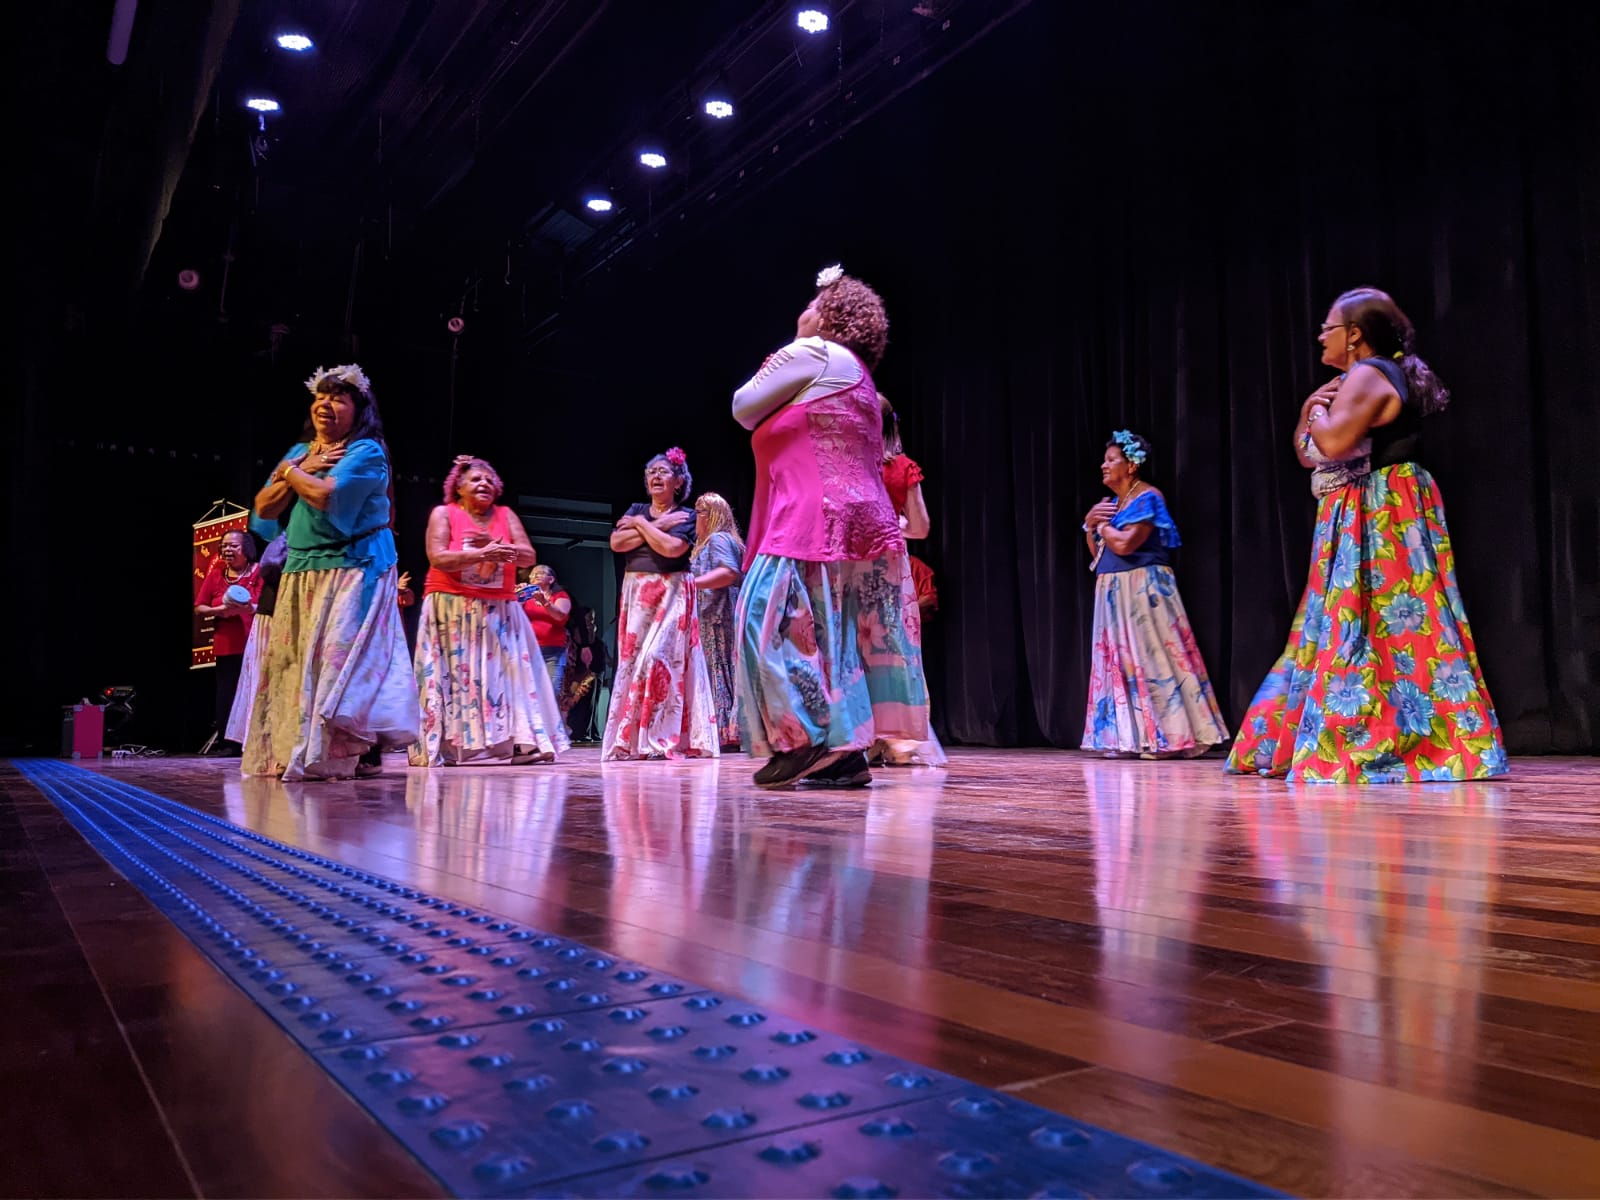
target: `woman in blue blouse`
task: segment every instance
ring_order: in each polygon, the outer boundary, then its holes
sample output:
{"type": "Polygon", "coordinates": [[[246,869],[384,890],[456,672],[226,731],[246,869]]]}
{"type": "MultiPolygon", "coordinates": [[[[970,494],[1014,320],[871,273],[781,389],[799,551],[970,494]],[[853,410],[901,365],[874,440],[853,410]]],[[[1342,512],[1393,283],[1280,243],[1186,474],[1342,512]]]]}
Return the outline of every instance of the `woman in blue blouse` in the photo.
{"type": "Polygon", "coordinates": [[[1171,552],[1182,544],[1161,492],[1140,477],[1151,452],[1147,440],[1126,430],[1116,432],[1107,444],[1101,468],[1102,480],[1115,496],[1099,502],[1088,512],[1083,526],[1096,577],[1091,678],[1083,747],[1109,756],[1194,757],[1229,738],[1170,567],[1171,552]]]}
{"type": "Polygon", "coordinates": [[[377,775],[384,747],[407,745],[416,739],[420,722],[416,686],[397,602],[396,550],[391,529],[390,471],[380,418],[367,376],[353,364],[315,372],[306,384],[313,397],[305,430],[256,497],[256,513],[263,519],[284,519],[288,546],[253,723],[260,722],[259,736],[250,737],[241,769],[249,775],[280,774],[286,780],[377,775]]]}

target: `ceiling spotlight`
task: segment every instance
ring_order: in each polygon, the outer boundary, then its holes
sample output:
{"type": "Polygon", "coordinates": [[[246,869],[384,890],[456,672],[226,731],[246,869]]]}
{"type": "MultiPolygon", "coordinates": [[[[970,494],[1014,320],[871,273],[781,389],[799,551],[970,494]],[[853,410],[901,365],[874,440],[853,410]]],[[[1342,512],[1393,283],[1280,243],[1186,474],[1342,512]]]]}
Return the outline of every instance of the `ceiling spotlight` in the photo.
{"type": "Polygon", "coordinates": [[[455,316],[450,318],[446,323],[447,330],[452,334],[459,334],[464,330],[465,324],[463,317],[455,316]]]}
{"type": "Polygon", "coordinates": [[[197,290],[201,282],[199,273],[193,269],[187,268],[179,271],[177,277],[178,286],[185,291],[192,291],[197,290]]]}
{"type": "Polygon", "coordinates": [[[590,211],[597,213],[606,213],[613,210],[613,202],[608,198],[597,196],[586,198],[585,205],[590,211]]]}
{"type": "Polygon", "coordinates": [[[733,104],[724,99],[712,99],[705,101],[704,110],[706,114],[716,119],[726,119],[732,116],[734,112],[733,104]]]}
{"type": "Polygon", "coordinates": [[[278,101],[263,97],[253,97],[245,100],[245,107],[260,113],[279,112],[281,107],[278,101]]]}
{"type": "Polygon", "coordinates": [[[658,170],[667,167],[667,158],[658,152],[648,151],[639,154],[639,162],[649,168],[658,170]]]}
{"type": "Polygon", "coordinates": [[[295,33],[279,35],[276,39],[276,43],[280,48],[295,52],[306,52],[313,48],[314,42],[307,36],[295,33]]]}
{"type": "Polygon", "coordinates": [[[796,24],[803,30],[811,34],[817,34],[826,31],[829,27],[829,16],[819,9],[809,8],[798,11],[796,18],[796,24]]]}

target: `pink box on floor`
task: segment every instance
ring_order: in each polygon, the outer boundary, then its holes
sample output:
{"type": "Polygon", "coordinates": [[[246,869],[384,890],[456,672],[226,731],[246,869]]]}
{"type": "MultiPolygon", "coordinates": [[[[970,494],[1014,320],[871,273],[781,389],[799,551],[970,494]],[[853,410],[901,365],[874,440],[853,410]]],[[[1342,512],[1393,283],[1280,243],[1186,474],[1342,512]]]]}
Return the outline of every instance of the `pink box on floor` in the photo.
{"type": "Polygon", "coordinates": [[[77,759],[88,758],[100,758],[103,752],[104,710],[96,705],[81,703],[63,707],[62,757],[77,759]]]}

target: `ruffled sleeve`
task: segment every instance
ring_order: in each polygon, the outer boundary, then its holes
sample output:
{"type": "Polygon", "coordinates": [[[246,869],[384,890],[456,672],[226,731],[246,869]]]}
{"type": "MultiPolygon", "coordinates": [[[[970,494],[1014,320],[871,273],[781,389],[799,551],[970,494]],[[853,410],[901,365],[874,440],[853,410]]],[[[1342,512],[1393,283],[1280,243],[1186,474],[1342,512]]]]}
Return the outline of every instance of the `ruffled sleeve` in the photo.
{"type": "MultiPolygon", "coordinates": [[[[286,516],[275,518],[264,518],[252,509],[248,522],[249,528],[264,546],[272,543],[284,532],[286,516]]],[[[309,445],[303,441],[292,446],[280,461],[301,458],[309,449],[309,445]]],[[[271,485],[273,479],[270,474],[262,485],[262,489],[271,485]]],[[[290,501],[291,507],[296,499],[291,491],[290,501]]]]}
{"type": "Polygon", "coordinates": [[[754,376],[735,392],[732,409],[734,418],[747,430],[754,430],[766,417],[798,396],[822,374],[829,362],[826,346],[821,338],[812,337],[797,340],[774,353],[754,376]]]}
{"type": "Polygon", "coordinates": [[[326,474],[335,484],[323,511],[325,519],[344,536],[348,537],[358,532],[359,524],[364,512],[368,513],[367,520],[376,523],[387,523],[387,502],[388,464],[382,449],[375,440],[363,438],[349,445],[344,456],[326,474]],[[381,522],[371,503],[377,493],[385,493],[381,522]]]}
{"type": "Polygon", "coordinates": [[[725,567],[734,570],[736,577],[742,577],[741,563],[742,557],[731,535],[720,530],[709,537],[702,553],[702,558],[705,564],[703,568],[697,568],[698,573],[705,574],[712,570],[725,567]]]}
{"type": "Polygon", "coordinates": [[[1178,530],[1165,505],[1163,497],[1156,491],[1148,490],[1143,492],[1114,515],[1109,522],[1113,528],[1125,529],[1137,524],[1148,522],[1154,526],[1154,536],[1162,547],[1172,549],[1182,545],[1178,530]]]}
{"type": "Polygon", "coordinates": [[[922,483],[925,477],[922,469],[918,463],[906,456],[902,456],[905,462],[904,475],[905,486],[907,490],[922,483]]]}

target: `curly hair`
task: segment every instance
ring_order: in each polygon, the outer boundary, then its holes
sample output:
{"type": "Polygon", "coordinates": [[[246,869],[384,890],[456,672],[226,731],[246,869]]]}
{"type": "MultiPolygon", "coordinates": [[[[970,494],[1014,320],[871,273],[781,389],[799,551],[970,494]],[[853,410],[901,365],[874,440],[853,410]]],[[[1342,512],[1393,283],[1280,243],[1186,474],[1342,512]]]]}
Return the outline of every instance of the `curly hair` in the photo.
{"type": "Polygon", "coordinates": [[[815,303],[821,322],[821,331],[825,337],[846,347],[858,355],[870,369],[876,369],[887,345],[889,324],[881,297],[864,282],[849,276],[844,276],[833,283],[818,290],[815,303]]]}
{"type": "Polygon", "coordinates": [[[700,495],[695,505],[695,514],[707,516],[707,526],[704,536],[697,538],[691,553],[698,554],[714,533],[722,532],[730,534],[742,557],[745,546],[736,518],[728,501],[718,493],[708,492],[700,495]]]}
{"type": "Polygon", "coordinates": [[[1347,323],[1360,329],[1375,353],[1399,362],[1410,396],[1418,402],[1424,415],[1440,412],[1449,404],[1449,390],[1424,360],[1415,354],[1415,330],[1410,320],[1388,293],[1374,287],[1360,287],[1341,294],[1332,305],[1347,323]]]}
{"type": "Polygon", "coordinates": [[[468,455],[461,455],[456,458],[444,482],[443,492],[445,504],[459,503],[458,488],[461,480],[473,470],[480,470],[488,476],[495,490],[495,499],[498,500],[504,489],[503,482],[493,467],[485,460],[468,455]]]}

